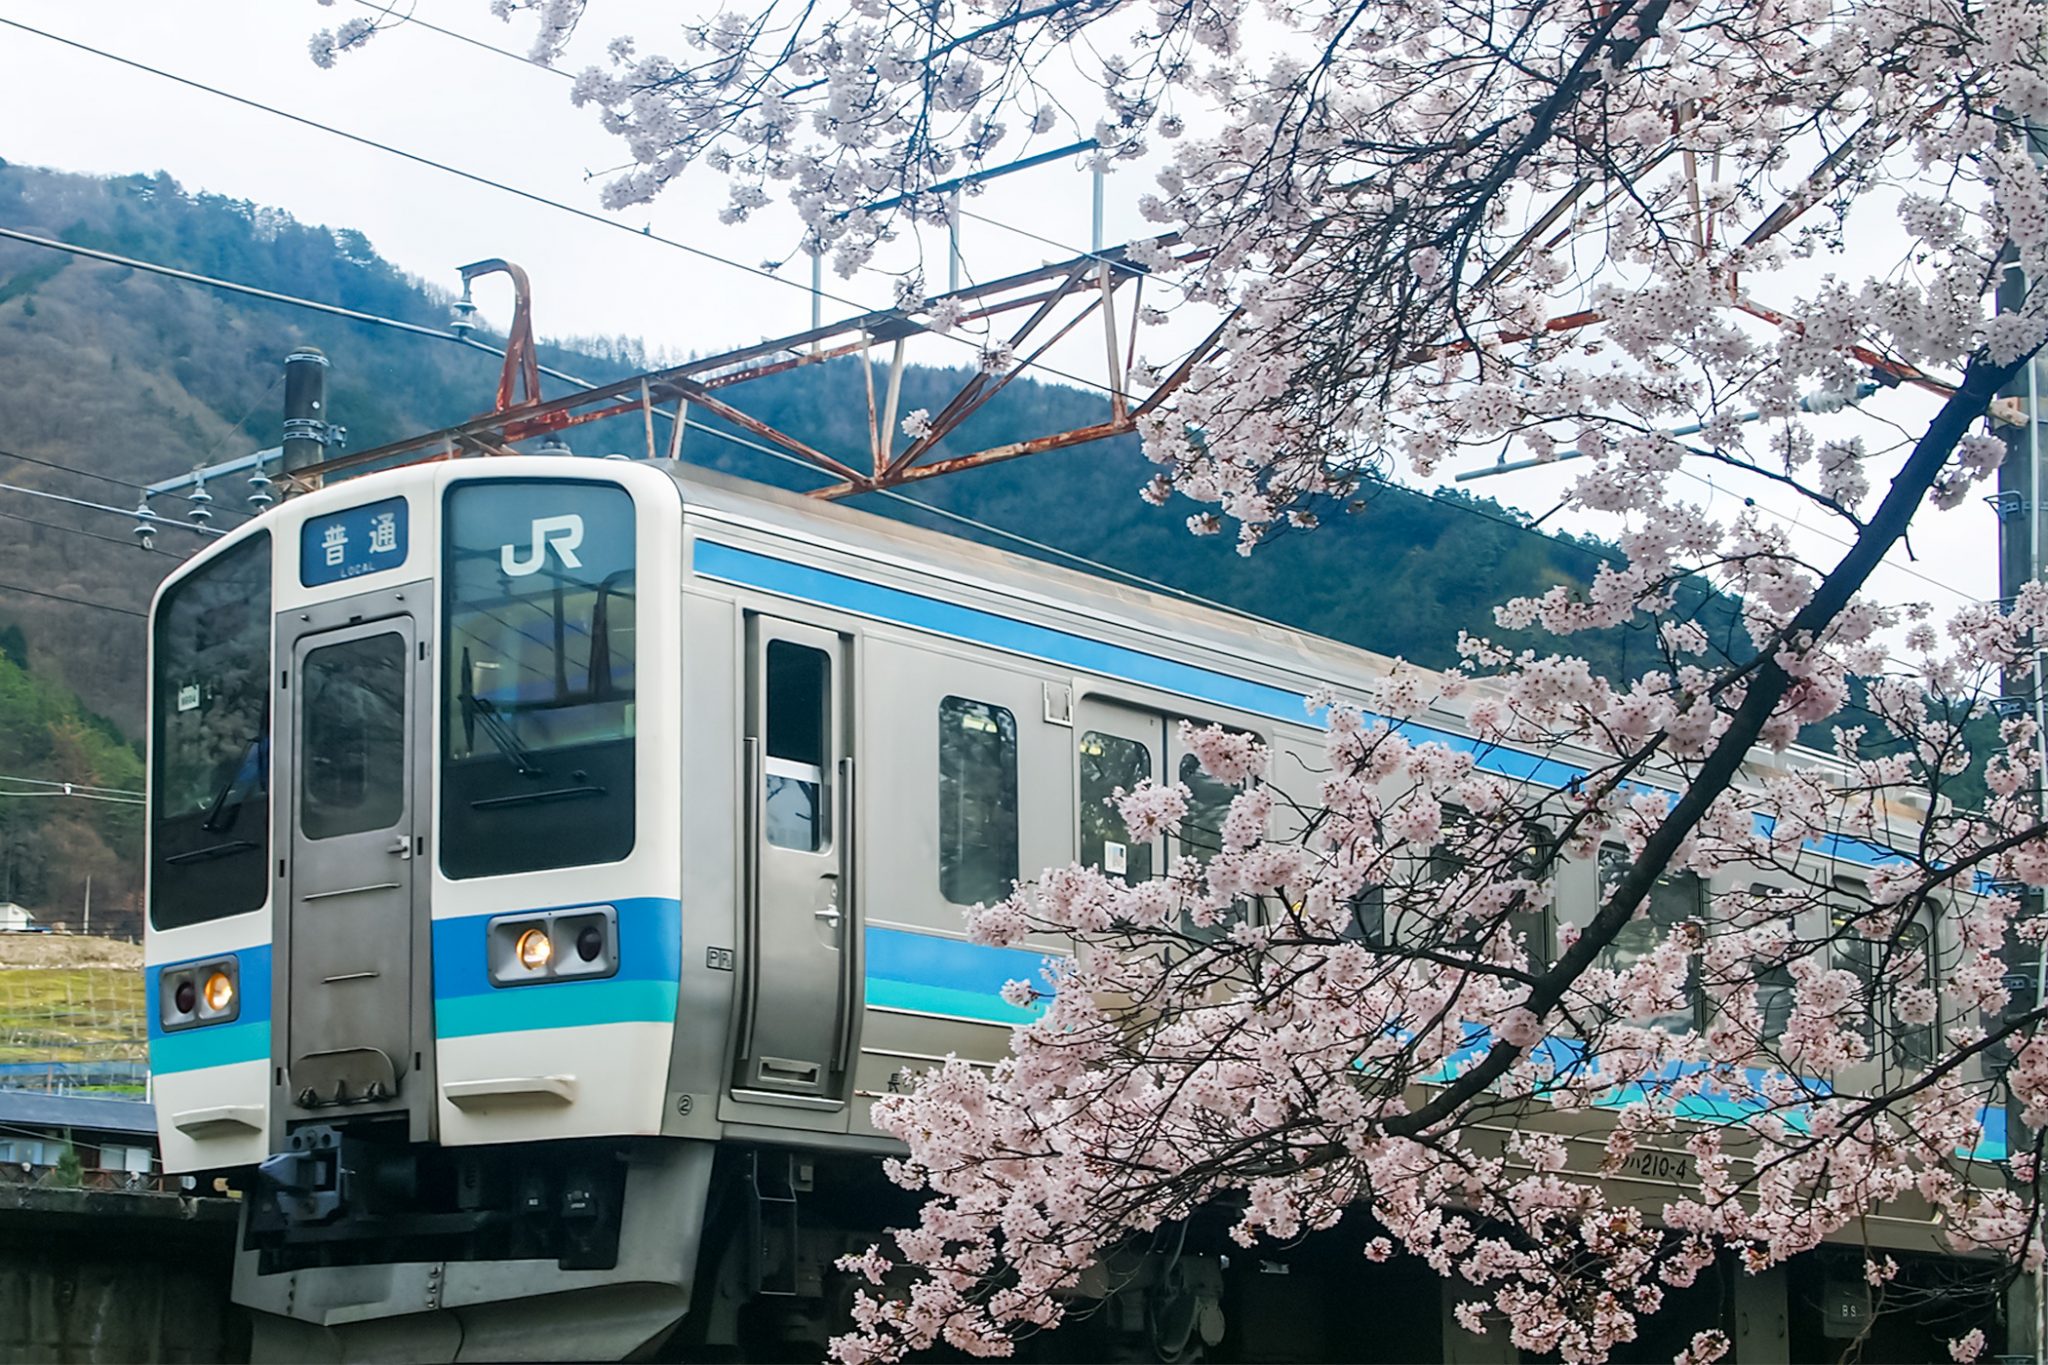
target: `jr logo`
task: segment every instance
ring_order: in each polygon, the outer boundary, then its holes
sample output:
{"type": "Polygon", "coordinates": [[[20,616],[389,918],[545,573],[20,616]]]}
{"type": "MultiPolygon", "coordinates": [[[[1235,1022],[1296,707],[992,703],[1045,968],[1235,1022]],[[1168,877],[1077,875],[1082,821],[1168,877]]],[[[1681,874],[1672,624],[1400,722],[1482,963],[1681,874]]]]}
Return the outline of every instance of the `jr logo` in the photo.
{"type": "Polygon", "coordinates": [[[582,568],[581,559],[574,553],[584,538],[584,520],[578,515],[535,518],[531,524],[531,546],[523,558],[516,553],[521,548],[515,543],[500,545],[501,570],[508,576],[519,577],[532,575],[543,567],[548,551],[551,546],[565,568],[582,568]]]}

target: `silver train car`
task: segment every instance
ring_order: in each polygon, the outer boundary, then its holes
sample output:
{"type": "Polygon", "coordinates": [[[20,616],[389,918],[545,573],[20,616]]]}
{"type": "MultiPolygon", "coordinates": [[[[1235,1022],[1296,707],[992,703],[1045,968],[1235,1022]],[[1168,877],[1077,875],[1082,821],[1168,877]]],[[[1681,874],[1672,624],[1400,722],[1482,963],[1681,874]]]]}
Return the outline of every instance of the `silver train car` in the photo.
{"type": "MultiPolygon", "coordinates": [[[[1139,878],[1167,865],[1170,840],[1132,841],[1103,798],[1147,775],[1204,781],[1176,735],[1181,718],[1255,731],[1275,749],[1274,780],[1312,795],[1319,742],[1303,698],[1322,683],[1362,695],[1390,661],[1336,644],[700,471],[634,461],[536,457],[427,464],[367,475],[294,499],[222,538],[165,580],[151,611],[147,974],[153,1082],[165,1169],[228,1182],[243,1198],[234,1298],[253,1314],[255,1358],[816,1358],[852,1292],[831,1262],[916,1212],[881,1176],[868,1102],[949,1053],[993,1059],[1024,1014],[1000,996],[1006,980],[1037,977],[1043,954],[967,942],[961,915],[1040,869],[1078,859],[1139,878]]],[[[1131,1269],[1122,1303],[1053,1338],[1083,1358],[1368,1358],[1360,1343],[1318,1336],[1337,1315],[1306,1262],[1188,1246],[1131,1269]]],[[[1343,1284],[1372,1277],[1391,1309],[1375,1336],[1388,1358],[1513,1359],[1501,1335],[1470,1337],[1449,1316],[1457,1297],[1426,1272],[1370,1266],[1350,1253],[1343,1284]]],[[[1786,1358],[1791,1300],[1782,1278],[1751,1277],[1741,1307],[1758,1334],[1742,1359],[1786,1358]]],[[[1620,1181],[1659,1203],[1686,1156],[1648,1152],[1620,1181]]],[[[1601,869],[1584,863],[1558,873],[1557,902],[1592,904],[1601,869]]],[[[1850,882],[1881,854],[1846,842],[1815,856],[1850,882]]],[[[1671,914],[1725,888],[1673,883],[1671,914]]],[[[1895,1241],[1915,1245],[1926,1229],[1902,1215],[1895,1241]]]]}

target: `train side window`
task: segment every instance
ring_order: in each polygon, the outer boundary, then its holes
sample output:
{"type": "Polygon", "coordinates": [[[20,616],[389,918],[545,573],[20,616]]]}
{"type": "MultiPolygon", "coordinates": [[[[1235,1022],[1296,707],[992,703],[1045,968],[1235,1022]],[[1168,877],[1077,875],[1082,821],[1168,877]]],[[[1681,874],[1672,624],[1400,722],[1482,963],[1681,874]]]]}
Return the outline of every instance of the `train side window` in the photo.
{"type": "Polygon", "coordinates": [[[1152,841],[1133,841],[1118,810],[1110,803],[1117,789],[1130,790],[1153,775],[1151,751],[1143,742],[1090,729],[1079,739],[1079,790],[1080,864],[1101,868],[1107,875],[1120,876],[1133,885],[1152,876],[1152,841]]]}
{"type": "MultiPolygon", "coordinates": [[[[1795,980],[1787,962],[1779,962],[1758,968],[1756,975],[1756,999],[1761,1018],[1761,1034],[1764,1044],[1775,1044],[1781,1037],[1795,1003],[1795,980]]],[[[1750,888],[1751,895],[1762,898],[1783,897],[1785,893],[1768,883],[1755,883],[1750,888]]]]}
{"type": "MultiPolygon", "coordinates": [[[[1837,969],[1846,971],[1856,978],[1861,1002],[1869,1002],[1876,962],[1876,945],[1864,935],[1860,922],[1871,910],[1868,890],[1860,880],[1844,877],[1834,879],[1829,897],[1829,924],[1832,964],[1837,969]]],[[[1875,1041],[1870,1011],[1860,1005],[1855,1012],[1854,1028],[1866,1043],[1875,1041]]]]}
{"type": "MultiPolygon", "coordinates": [[[[1649,954],[1685,921],[1704,917],[1706,887],[1696,873],[1680,872],[1660,876],[1652,887],[1646,902],[1602,953],[1601,965],[1615,971],[1625,970],[1649,954]]],[[[1661,1026],[1673,1034],[1699,1026],[1702,1001],[1697,969],[1688,972],[1686,1007],[1633,1022],[1642,1027],[1661,1026]]],[[[1610,892],[1633,863],[1625,847],[1609,843],[1601,845],[1598,856],[1600,901],[1603,906],[1610,892]]]]}
{"type": "Polygon", "coordinates": [[[941,892],[949,902],[964,905],[992,902],[1008,895],[1019,874],[1018,733],[1014,713],[1003,707],[948,695],[939,704],[939,871],[941,892]]]}
{"type": "Polygon", "coordinates": [[[1938,1015],[1938,941],[1934,931],[1932,902],[1901,928],[1896,938],[1868,936],[1862,920],[1875,911],[1866,886],[1860,879],[1836,878],[1830,898],[1833,965],[1856,976],[1862,997],[1871,1007],[1859,1013],[1856,1025],[1859,1035],[1872,1045],[1878,1060],[1904,1066],[1923,1065],[1932,1060],[1938,1023],[1911,1024],[1900,1017],[1891,990],[1876,991],[1872,988],[1881,967],[1889,969],[1888,957],[1921,954],[1920,983],[1935,994],[1938,1015]]]}
{"type": "MultiPolygon", "coordinates": [[[[1521,837],[1507,848],[1508,832],[1501,832],[1494,847],[1481,851],[1489,870],[1497,868],[1503,879],[1537,880],[1550,861],[1553,837],[1549,829],[1540,822],[1530,821],[1521,825],[1521,837]]],[[[1548,901],[1541,896],[1518,891],[1506,909],[1506,923],[1511,934],[1523,938],[1532,970],[1544,970],[1550,965],[1552,942],[1548,901]]],[[[1472,849],[1471,818],[1461,810],[1446,808],[1444,821],[1450,842],[1439,842],[1429,853],[1427,874],[1430,881],[1447,881],[1469,866],[1469,859],[1452,851],[1452,841],[1463,848],[1472,849]]],[[[1467,937],[1458,941],[1460,947],[1475,947],[1474,939],[1467,937]]]]}
{"type": "Polygon", "coordinates": [[[409,655],[404,636],[390,631],[311,650],[305,657],[300,679],[303,726],[298,765],[300,823],[306,838],[316,840],[388,828],[403,816],[406,790],[406,691],[409,655]]]}
{"type": "Polygon", "coordinates": [[[830,659],[823,651],[783,640],[769,640],[766,650],[766,743],[764,826],[768,841],[775,846],[802,851],[819,851],[825,844],[828,818],[827,746],[830,733],[830,659]]]}
{"type": "Polygon", "coordinates": [[[1178,780],[1190,792],[1187,813],[1181,822],[1178,843],[1181,854],[1205,865],[1222,848],[1221,830],[1234,799],[1244,788],[1226,783],[1207,773],[1194,753],[1182,753],[1178,767],[1178,780]]]}

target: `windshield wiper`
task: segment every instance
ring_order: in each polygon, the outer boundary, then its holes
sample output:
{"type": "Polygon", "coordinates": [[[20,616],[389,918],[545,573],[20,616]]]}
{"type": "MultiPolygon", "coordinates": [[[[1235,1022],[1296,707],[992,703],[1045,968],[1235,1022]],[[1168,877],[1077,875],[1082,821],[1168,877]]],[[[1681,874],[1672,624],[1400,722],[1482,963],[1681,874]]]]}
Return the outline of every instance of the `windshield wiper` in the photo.
{"type": "Polygon", "coordinates": [[[211,860],[248,850],[258,849],[262,846],[252,841],[237,839],[168,856],[164,860],[167,865],[178,865],[211,860]]]}
{"type": "Polygon", "coordinates": [[[530,751],[520,742],[495,705],[487,698],[476,696],[472,685],[473,671],[470,652],[466,646],[461,659],[462,682],[458,698],[462,708],[466,741],[473,750],[479,721],[485,735],[522,776],[543,777],[544,769],[534,760],[530,751]]]}
{"type": "Polygon", "coordinates": [[[266,703],[257,734],[249,740],[234,769],[215,795],[200,828],[209,833],[223,833],[233,825],[253,788],[267,786],[268,717],[266,703]]]}

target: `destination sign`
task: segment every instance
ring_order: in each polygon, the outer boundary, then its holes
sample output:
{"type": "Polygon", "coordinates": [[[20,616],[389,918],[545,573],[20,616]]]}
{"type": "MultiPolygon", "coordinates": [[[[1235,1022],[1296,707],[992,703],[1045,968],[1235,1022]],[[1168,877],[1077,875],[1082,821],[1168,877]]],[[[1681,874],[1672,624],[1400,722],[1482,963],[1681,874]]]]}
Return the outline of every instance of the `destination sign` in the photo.
{"type": "Polygon", "coordinates": [[[301,585],[313,587],[399,567],[406,561],[408,544],[407,501],[400,496],[307,519],[301,530],[301,585]]]}

